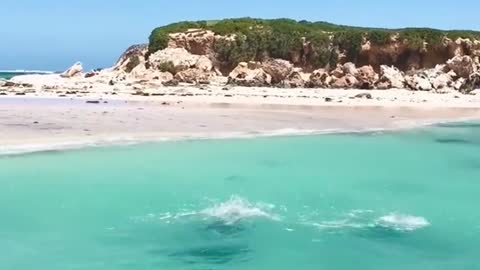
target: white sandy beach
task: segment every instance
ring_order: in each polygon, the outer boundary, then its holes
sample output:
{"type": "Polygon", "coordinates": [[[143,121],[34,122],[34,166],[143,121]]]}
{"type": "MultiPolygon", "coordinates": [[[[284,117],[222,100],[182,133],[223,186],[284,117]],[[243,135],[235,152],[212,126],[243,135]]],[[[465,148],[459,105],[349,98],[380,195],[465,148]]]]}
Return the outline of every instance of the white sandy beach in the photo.
{"type": "Polygon", "coordinates": [[[106,144],[196,138],[215,138],[323,133],[334,132],[355,132],[407,128],[441,122],[480,119],[480,98],[476,95],[460,95],[456,93],[443,94],[402,90],[377,90],[371,91],[349,90],[252,88],[236,87],[204,86],[200,87],[187,86],[173,88],[159,87],[144,91],[157,94],[153,96],[133,95],[135,90],[123,89],[112,96],[107,89],[101,92],[94,88],[82,93],[65,94],[68,90],[36,91],[20,96],[12,94],[25,89],[11,89],[7,95],[0,96],[0,152],[13,153],[106,144]],[[372,99],[354,97],[362,93],[370,94],[372,99]]]}

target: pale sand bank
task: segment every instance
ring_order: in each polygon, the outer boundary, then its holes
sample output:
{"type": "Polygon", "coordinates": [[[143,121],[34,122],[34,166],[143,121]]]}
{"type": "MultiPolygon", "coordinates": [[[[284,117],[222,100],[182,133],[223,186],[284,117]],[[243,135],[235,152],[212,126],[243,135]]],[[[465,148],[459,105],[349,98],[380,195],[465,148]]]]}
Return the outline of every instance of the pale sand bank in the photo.
{"type": "Polygon", "coordinates": [[[445,106],[436,106],[430,102],[428,106],[411,105],[407,107],[402,105],[389,104],[382,106],[367,103],[362,99],[347,99],[353,104],[334,105],[328,103],[303,104],[290,101],[293,105],[278,103],[271,99],[262,99],[250,98],[246,100],[228,98],[229,103],[224,99],[205,99],[190,96],[178,97],[171,96],[141,97],[110,96],[108,100],[103,98],[98,104],[87,104],[86,100],[98,100],[98,96],[90,95],[91,97],[58,98],[48,97],[0,97],[0,153],[13,153],[37,151],[50,149],[73,148],[89,145],[120,144],[147,141],[156,141],[178,139],[221,138],[323,133],[336,132],[356,132],[405,128],[441,122],[480,119],[480,109],[467,106],[456,108],[445,106]]]}

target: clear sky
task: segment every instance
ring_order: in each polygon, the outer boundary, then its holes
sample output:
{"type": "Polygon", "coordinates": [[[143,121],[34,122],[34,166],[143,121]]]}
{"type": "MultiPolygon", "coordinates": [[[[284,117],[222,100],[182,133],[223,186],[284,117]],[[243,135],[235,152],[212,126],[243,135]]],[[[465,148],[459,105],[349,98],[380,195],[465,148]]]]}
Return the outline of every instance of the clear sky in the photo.
{"type": "Polygon", "coordinates": [[[304,19],[314,21],[324,21],[348,25],[395,28],[406,27],[431,27],[445,29],[469,29],[480,30],[480,0],[457,0],[453,1],[433,0],[316,0],[241,0],[237,1],[225,0],[0,0],[0,69],[32,69],[63,70],[76,61],[82,61],[87,68],[103,67],[110,66],[129,45],[146,42],[152,29],[158,26],[182,20],[216,19],[237,17],[282,18],[304,19]]]}

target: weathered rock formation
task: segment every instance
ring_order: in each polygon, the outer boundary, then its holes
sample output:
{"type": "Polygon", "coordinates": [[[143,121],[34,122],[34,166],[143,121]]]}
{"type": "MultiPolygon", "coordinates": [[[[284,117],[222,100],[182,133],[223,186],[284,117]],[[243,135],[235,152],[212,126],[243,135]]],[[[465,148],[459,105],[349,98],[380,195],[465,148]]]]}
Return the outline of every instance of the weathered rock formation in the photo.
{"type": "Polygon", "coordinates": [[[358,81],[358,87],[362,89],[372,89],[376,86],[375,85],[379,78],[379,76],[374,70],[372,66],[364,66],[356,70],[356,76],[355,76],[358,81]]]}
{"type": "Polygon", "coordinates": [[[288,61],[280,59],[273,59],[263,62],[261,66],[264,71],[271,76],[273,85],[274,84],[282,83],[293,70],[294,67],[293,64],[288,61]]]}
{"type": "Polygon", "coordinates": [[[272,77],[262,69],[261,63],[253,62],[246,63],[242,62],[229,74],[228,79],[228,84],[231,84],[241,86],[255,86],[259,87],[264,86],[270,86],[272,81],[272,77]]]}
{"type": "Polygon", "coordinates": [[[213,67],[213,65],[207,57],[198,55],[191,54],[190,52],[183,48],[168,48],[157,52],[149,56],[148,65],[150,68],[163,70],[169,68],[170,64],[173,68],[175,73],[191,68],[197,68],[205,70],[213,67]]]}
{"type": "Polygon", "coordinates": [[[318,69],[318,70],[313,71],[309,78],[308,86],[314,88],[328,88],[334,79],[330,76],[326,70],[322,69],[318,69]]]}
{"type": "Polygon", "coordinates": [[[214,52],[214,46],[216,37],[214,32],[206,30],[200,29],[190,29],[184,32],[169,34],[169,38],[168,48],[183,48],[193,54],[198,55],[212,55],[214,52]]]}
{"type": "Polygon", "coordinates": [[[190,68],[179,72],[175,75],[175,79],[180,82],[186,83],[197,84],[209,84],[212,77],[216,75],[212,72],[206,71],[202,69],[198,68],[190,68]]]}
{"type": "Polygon", "coordinates": [[[60,76],[66,78],[70,78],[81,75],[83,71],[83,67],[81,62],[77,62],[72,66],[61,74],[60,76]]]}
{"type": "Polygon", "coordinates": [[[390,67],[383,64],[380,68],[380,77],[377,83],[377,88],[380,89],[388,89],[392,88],[401,89],[405,88],[405,78],[403,72],[401,72],[398,68],[394,67],[390,67]]]}
{"type": "MultiPolygon", "coordinates": [[[[148,45],[136,45],[128,48],[111,70],[86,73],[84,77],[88,79],[107,81],[112,85],[122,81],[135,84],[141,81],[161,82],[163,85],[174,86],[180,83],[199,84],[229,84],[243,86],[267,86],[347,89],[351,88],[370,89],[406,89],[422,91],[448,91],[453,89],[466,93],[480,86],[480,41],[459,38],[452,40],[443,35],[433,47],[428,42],[408,44],[408,40],[398,34],[390,35],[387,40],[377,41],[366,35],[357,40],[356,54],[349,54],[348,46],[334,45],[333,36],[320,43],[311,42],[303,37],[292,51],[280,51],[275,54],[257,50],[257,36],[248,37],[237,34],[219,35],[207,29],[189,29],[183,32],[165,34],[160,51],[149,51],[148,45]],[[333,61],[329,58],[319,58],[319,52],[317,45],[330,52],[335,52],[328,57],[339,56],[333,61]],[[253,44],[242,43],[241,38],[250,38],[253,44]],[[273,58],[269,55],[285,58],[273,58]]],[[[61,77],[70,78],[82,75],[83,69],[79,62],[63,73],[61,77]]],[[[346,43],[355,41],[346,38],[346,43]]]]}
{"type": "Polygon", "coordinates": [[[300,68],[294,68],[284,81],[284,86],[288,88],[301,88],[306,87],[310,80],[310,76],[312,76],[308,73],[304,73],[302,69],[300,68]]]}

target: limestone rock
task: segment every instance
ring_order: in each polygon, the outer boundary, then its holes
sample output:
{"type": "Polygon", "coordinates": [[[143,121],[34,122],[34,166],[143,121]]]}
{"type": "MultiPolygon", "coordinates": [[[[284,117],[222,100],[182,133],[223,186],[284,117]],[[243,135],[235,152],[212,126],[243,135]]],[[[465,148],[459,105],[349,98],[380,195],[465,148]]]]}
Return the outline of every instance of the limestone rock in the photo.
{"type": "Polygon", "coordinates": [[[477,72],[478,68],[478,67],[474,60],[469,56],[455,56],[455,57],[447,61],[447,68],[455,72],[458,76],[463,78],[467,78],[473,73],[477,72]]]}
{"type": "Polygon", "coordinates": [[[162,85],[168,87],[174,86],[178,86],[179,85],[179,81],[175,79],[173,79],[166,81],[162,82],[162,85]]]}
{"type": "Polygon", "coordinates": [[[158,51],[151,55],[148,61],[151,68],[157,69],[161,68],[164,64],[168,63],[172,64],[176,72],[179,72],[191,68],[199,68],[205,70],[211,70],[213,66],[212,62],[208,58],[204,56],[194,55],[189,52],[183,48],[166,48],[166,49],[158,51]]]}
{"type": "Polygon", "coordinates": [[[406,79],[406,83],[412,90],[429,91],[433,89],[433,87],[427,75],[423,72],[419,73],[418,73],[411,75],[407,75],[405,79],[406,79]]]}
{"type": "Polygon", "coordinates": [[[472,91],[480,88],[480,72],[476,72],[471,74],[470,75],[468,79],[461,78],[457,81],[455,85],[454,84],[455,89],[465,94],[472,92],[472,91]]]}
{"type": "Polygon", "coordinates": [[[373,98],[371,94],[369,93],[360,93],[356,95],[353,97],[357,98],[372,99],[373,98]]]}
{"type": "Polygon", "coordinates": [[[340,78],[344,76],[345,74],[343,70],[343,66],[339,64],[338,64],[336,68],[330,72],[330,75],[336,77],[336,78],[340,78]]]}
{"type": "Polygon", "coordinates": [[[293,64],[286,60],[278,59],[272,59],[262,63],[262,69],[268,74],[272,77],[272,83],[275,84],[280,83],[286,79],[288,75],[292,72],[293,68],[293,64]]]}
{"type": "Polygon", "coordinates": [[[328,88],[333,80],[331,76],[323,69],[318,69],[314,71],[311,73],[309,81],[309,86],[313,88],[328,88]]]}
{"type": "Polygon", "coordinates": [[[242,86],[267,86],[271,85],[272,77],[261,68],[261,64],[253,62],[248,63],[242,62],[229,74],[228,79],[228,84],[232,84],[242,86]]]}
{"type": "Polygon", "coordinates": [[[380,68],[380,77],[377,83],[377,88],[380,89],[388,89],[392,88],[401,89],[405,88],[405,79],[404,75],[398,68],[394,67],[390,67],[385,65],[381,65],[380,68]]]}
{"type": "Polygon", "coordinates": [[[354,63],[348,62],[343,65],[343,70],[344,74],[349,74],[355,76],[356,76],[358,71],[354,63]]]}
{"type": "Polygon", "coordinates": [[[310,74],[306,73],[303,72],[301,68],[294,68],[293,70],[287,77],[284,81],[284,85],[287,87],[292,88],[302,88],[306,86],[309,82],[310,74]]]}
{"type": "Polygon", "coordinates": [[[179,33],[174,33],[169,35],[169,39],[168,48],[184,48],[189,52],[196,55],[209,55],[213,53],[213,49],[215,42],[215,33],[211,31],[207,30],[199,29],[190,29],[186,31],[179,33]]]}
{"type": "Polygon", "coordinates": [[[453,86],[455,90],[459,91],[463,88],[465,83],[466,83],[466,79],[464,78],[459,78],[458,80],[453,83],[453,86]]]}
{"type": "Polygon", "coordinates": [[[345,76],[338,79],[333,82],[331,86],[333,88],[337,88],[341,89],[342,88],[347,89],[352,88],[356,88],[358,84],[358,81],[355,76],[354,76],[350,74],[346,74],[345,76]]]}
{"type": "Polygon", "coordinates": [[[83,71],[83,67],[81,62],[78,62],[61,74],[60,76],[64,78],[71,78],[80,75],[83,71]]]}
{"type": "Polygon", "coordinates": [[[180,82],[188,83],[203,84],[208,84],[210,83],[210,79],[213,75],[213,73],[205,71],[201,69],[195,68],[192,68],[179,72],[175,75],[175,79],[179,81],[180,82]]]}
{"type": "Polygon", "coordinates": [[[452,86],[453,82],[453,80],[450,74],[446,73],[442,73],[444,74],[439,74],[439,75],[431,79],[431,81],[433,88],[438,90],[441,89],[447,88],[452,86]]]}
{"type": "Polygon", "coordinates": [[[379,76],[374,70],[372,66],[363,66],[356,70],[356,77],[358,81],[358,87],[362,89],[372,89],[376,86],[375,85],[379,78],[379,76]]]}
{"type": "Polygon", "coordinates": [[[211,60],[207,57],[203,55],[201,56],[200,56],[195,64],[195,67],[205,72],[209,72],[213,70],[213,64],[211,60]]]}
{"type": "Polygon", "coordinates": [[[129,47],[120,57],[115,65],[110,70],[116,71],[120,70],[124,71],[128,73],[141,64],[145,65],[145,55],[148,50],[148,44],[140,44],[134,45],[129,47]]]}

